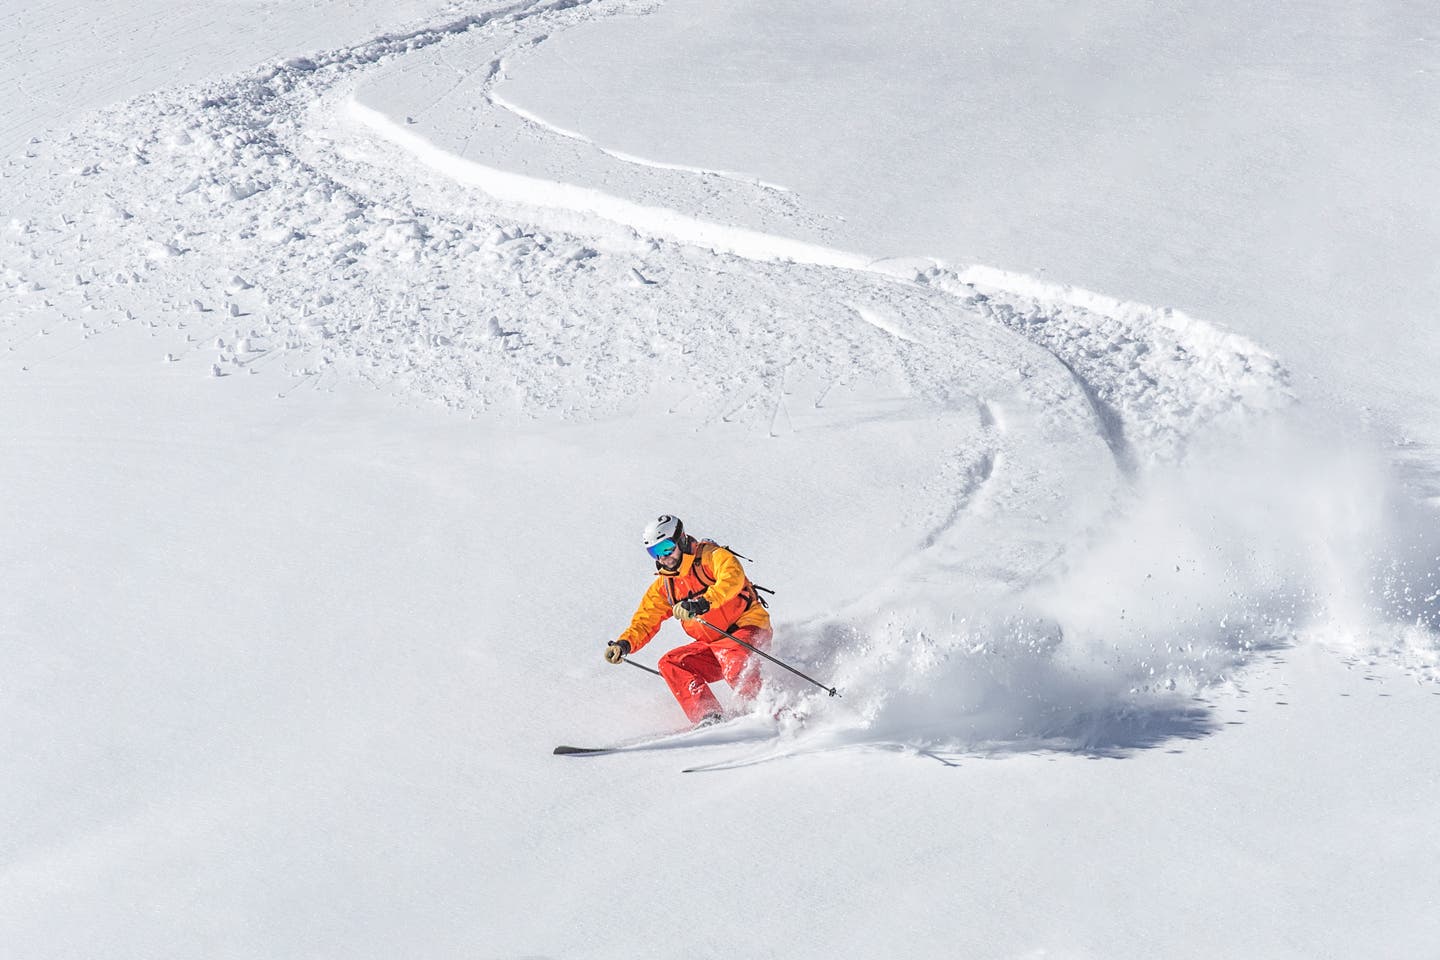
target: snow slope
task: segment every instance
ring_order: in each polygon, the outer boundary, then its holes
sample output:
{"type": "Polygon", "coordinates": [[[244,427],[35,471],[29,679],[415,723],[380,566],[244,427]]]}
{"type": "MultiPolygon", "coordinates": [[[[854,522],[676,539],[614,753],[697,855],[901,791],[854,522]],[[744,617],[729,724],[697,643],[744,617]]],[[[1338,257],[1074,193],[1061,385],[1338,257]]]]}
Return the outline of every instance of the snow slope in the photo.
{"type": "Polygon", "coordinates": [[[1439,787],[1426,733],[1438,717],[1434,519],[1349,425],[1298,399],[1283,357],[1205,320],[977,266],[885,260],[835,246],[806,200],[723,163],[637,164],[517,112],[495,92],[507,58],[633,6],[597,2],[464,7],[322,53],[298,29],[283,62],[191,86],[162,86],[87,119],[72,136],[35,143],[0,168],[0,439],[4,773],[0,940],[21,956],[805,956],[896,953],[930,956],[1423,956],[1436,937],[1439,787]],[[549,756],[555,742],[615,739],[678,726],[680,713],[654,679],[599,660],[646,581],[635,531],[660,507],[755,556],[755,578],[776,588],[777,650],[843,690],[833,701],[772,672],[765,703],[798,712],[773,738],[583,760],[549,756]]]}
{"type": "MultiPolygon", "coordinates": [[[[715,166],[788,188],[786,199],[811,215],[784,232],[823,231],[831,245],[881,256],[925,254],[953,263],[982,263],[1145,302],[1168,304],[1262,342],[1283,355],[1305,396],[1343,407],[1360,407],[1380,435],[1415,442],[1434,463],[1440,405],[1430,369],[1440,352],[1434,306],[1440,294],[1440,158],[1435,105],[1440,99],[1440,49],[1430,4],[1349,2],[1065,5],[1049,3],[837,5],[810,0],[717,4],[676,0],[638,17],[597,17],[510,56],[496,95],[528,116],[594,141],[608,151],[664,163],[715,166]]],[[[506,144],[485,138],[470,146],[471,157],[507,156],[506,144]]],[[[757,214],[737,207],[731,214],[749,223],[757,214]]]]}
{"type": "Polygon", "coordinates": [[[385,28],[436,15],[448,5],[434,0],[406,0],[402,2],[347,2],[340,17],[333,6],[289,0],[218,4],[195,4],[180,0],[134,0],[123,5],[41,3],[9,4],[0,9],[0,88],[15,93],[0,105],[0,155],[19,153],[33,138],[63,136],[90,110],[108,106],[158,87],[256,67],[299,50],[369,39],[385,28]]]}

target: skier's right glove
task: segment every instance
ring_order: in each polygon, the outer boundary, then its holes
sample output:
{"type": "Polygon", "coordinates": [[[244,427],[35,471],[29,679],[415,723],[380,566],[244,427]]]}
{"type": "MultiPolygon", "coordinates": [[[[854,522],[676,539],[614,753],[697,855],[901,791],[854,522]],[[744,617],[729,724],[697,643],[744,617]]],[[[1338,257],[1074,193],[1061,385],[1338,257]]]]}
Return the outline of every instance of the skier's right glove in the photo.
{"type": "Polygon", "coordinates": [[[619,640],[617,641],[610,641],[607,646],[604,655],[606,661],[612,664],[619,664],[631,651],[631,646],[629,642],[625,640],[619,640]]]}

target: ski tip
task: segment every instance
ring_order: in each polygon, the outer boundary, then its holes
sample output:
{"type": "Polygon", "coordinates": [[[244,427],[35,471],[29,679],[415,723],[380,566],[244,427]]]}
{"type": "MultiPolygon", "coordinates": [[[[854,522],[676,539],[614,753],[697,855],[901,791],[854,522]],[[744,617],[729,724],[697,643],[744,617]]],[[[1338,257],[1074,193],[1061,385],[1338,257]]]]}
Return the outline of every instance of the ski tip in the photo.
{"type": "Polygon", "coordinates": [[[590,748],[562,745],[554,747],[553,755],[580,755],[606,752],[606,750],[599,748],[590,748]]]}

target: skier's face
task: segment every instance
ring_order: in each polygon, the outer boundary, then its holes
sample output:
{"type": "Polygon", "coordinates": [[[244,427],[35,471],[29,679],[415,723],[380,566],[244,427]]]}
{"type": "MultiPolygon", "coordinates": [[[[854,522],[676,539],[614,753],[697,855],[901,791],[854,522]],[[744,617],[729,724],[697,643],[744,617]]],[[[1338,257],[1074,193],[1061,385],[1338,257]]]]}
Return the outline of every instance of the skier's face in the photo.
{"type": "Polygon", "coordinates": [[[677,570],[680,564],[682,555],[682,550],[677,549],[669,555],[658,559],[658,564],[666,570],[677,570]]]}

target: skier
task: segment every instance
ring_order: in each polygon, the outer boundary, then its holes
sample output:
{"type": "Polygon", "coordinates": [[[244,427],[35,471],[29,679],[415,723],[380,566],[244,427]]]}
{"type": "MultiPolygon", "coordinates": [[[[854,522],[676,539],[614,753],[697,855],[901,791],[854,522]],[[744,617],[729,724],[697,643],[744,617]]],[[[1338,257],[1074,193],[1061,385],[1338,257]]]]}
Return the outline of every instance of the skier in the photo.
{"type": "Polygon", "coordinates": [[[644,545],[656,564],[656,578],[646,590],[628,628],[606,646],[605,659],[615,665],[651,641],[664,621],[674,615],[694,642],[673,649],[660,658],[658,668],[692,724],[707,725],[723,719],[723,710],[708,684],[725,679],[741,701],[751,701],[762,687],[757,661],[746,648],[721,634],[721,629],[759,649],[766,649],[772,637],[768,612],[734,552],[709,540],[699,541],[685,533],[681,520],[669,514],[660,516],[645,526],[644,545]]]}

